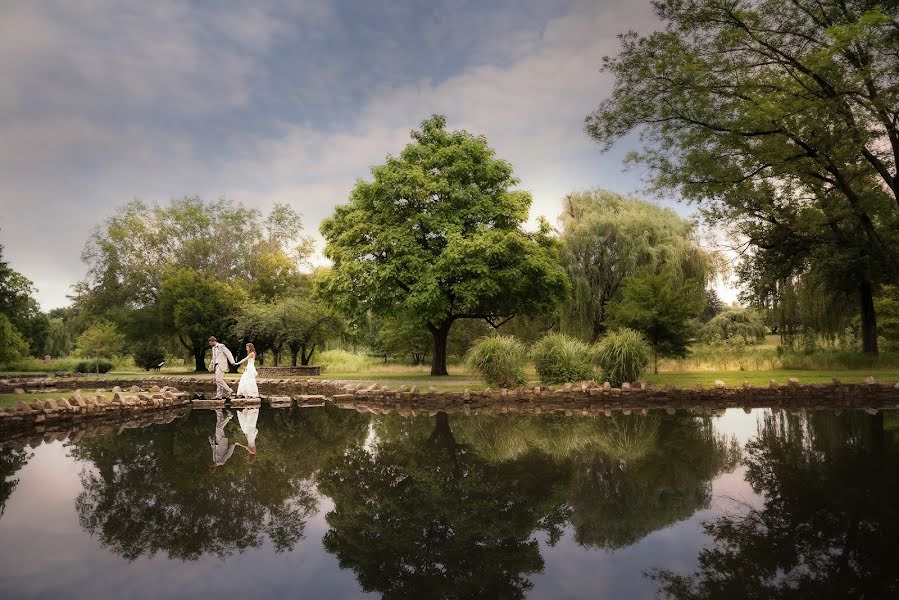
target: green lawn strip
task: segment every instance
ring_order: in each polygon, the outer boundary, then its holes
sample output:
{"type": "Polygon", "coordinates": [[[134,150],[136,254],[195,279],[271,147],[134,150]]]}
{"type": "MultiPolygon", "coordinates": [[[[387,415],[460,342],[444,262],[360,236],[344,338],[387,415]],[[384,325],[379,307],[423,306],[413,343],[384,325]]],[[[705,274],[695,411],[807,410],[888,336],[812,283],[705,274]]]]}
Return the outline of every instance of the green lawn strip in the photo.
{"type": "Polygon", "coordinates": [[[792,377],[796,377],[800,383],[830,383],[835,376],[843,383],[862,382],[867,376],[873,376],[877,382],[899,382],[899,369],[889,369],[881,370],[873,369],[863,370],[774,370],[752,371],[709,371],[665,372],[657,374],[647,374],[644,379],[651,385],[660,386],[668,383],[680,387],[691,387],[700,382],[705,386],[711,386],[715,380],[720,380],[729,386],[737,387],[744,381],[748,381],[755,386],[768,385],[772,379],[784,384],[792,377]]]}

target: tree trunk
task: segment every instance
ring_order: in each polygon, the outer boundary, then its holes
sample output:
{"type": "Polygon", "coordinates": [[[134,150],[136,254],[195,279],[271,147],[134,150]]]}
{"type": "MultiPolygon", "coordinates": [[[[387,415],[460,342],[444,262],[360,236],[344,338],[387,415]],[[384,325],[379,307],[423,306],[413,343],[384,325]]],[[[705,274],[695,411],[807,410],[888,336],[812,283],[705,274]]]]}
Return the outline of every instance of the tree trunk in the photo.
{"type": "Polygon", "coordinates": [[[452,319],[447,319],[438,327],[430,329],[433,337],[433,351],[431,371],[431,376],[444,376],[448,375],[446,364],[448,335],[453,322],[452,319]]]}
{"type": "Polygon", "coordinates": [[[877,329],[872,287],[869,281],[865,281],[860,285],[861,319],[862,352],[877,355],[878,353],[877,329]]]}
{"type": "Polygon", "coordinates": [[[302,366],[308,366],[314,353],[316,348],[316,344],[312,344],[307,355],[306,350],[306,345],[302,345],[300,356],[302,366]]]}
{"type": "Polygon", "coordinates": [[[193,352],[195,360],[195,372],[209,372],[205,362],[205,358],[206,348],[201,346],[199,347],[194,347],[193,352]]]}
{"type": "Polygon", "coordinates": [[[653,350],[654,366],[654,374],[658,375],[658,352],[655,350],[653,350]]]}
{"type": "Polygon", "coordinates": [[[298,354],[300,350],[300,346],[290,346],[291,354],[291,366],[296,367],[297,365],[298,354]]]}

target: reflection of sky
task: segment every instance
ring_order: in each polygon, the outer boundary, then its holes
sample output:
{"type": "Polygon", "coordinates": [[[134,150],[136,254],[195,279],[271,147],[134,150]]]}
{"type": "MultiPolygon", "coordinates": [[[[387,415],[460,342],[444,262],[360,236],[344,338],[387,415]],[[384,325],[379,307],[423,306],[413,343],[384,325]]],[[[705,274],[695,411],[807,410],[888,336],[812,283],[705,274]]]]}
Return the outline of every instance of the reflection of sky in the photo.
{"type": "MultiPolygon", "coordinates": [[[[320,499],[319,512],[307,520],[304,538],[289,552],[277,555],[267,539],[262,546],[222,560],[208,556],[186,563],[169,559],[162,553],[129,563],[103,547],[80,527],[73,502],[81,490],[79,474],[85,465],[72,460],[60,442],[40,446],[24,469],[15,475],[20,481],[0,522],[0,591],[13,589],[23,597],[107,597],[111,589],[126,598],[266,597],[355,598],[364,596],[352,570],[341,570],[334,556],[324,551],[321,540],[327,529],[325,515],[334,507],[327,497],[320,499]]],[[[544,533],[537,536],[545,566],[544,572],[530,577],[535,585],[528,597],[554,599],[593,597],[624,598],[655,598],[656,584],[644,575],[649,570],[663,568],[685,573],[696,569],[698,551],[710,542],[699,525],[724,512],[743,511],[747,503],[757,505],[760,501],[743,478],[745,467],[739,467],[732,473],[724,474],[713,481],[711,506],[680,522],[651,533],[633,545],[612,552],[578,546],[570,526],[555,547],[548,547],[544,533]]],[[[735,436],[742,445],[755,434],[760,411],[731,410],[713,420],[717,433],[735,436]]],[[[370,434],[367,445],[376,442],[370,434]]]]}
{"type": "Polygon", "coordinates": [[[162,552],[151,558],[142,557],[130,563],[104,548],[85,534],[78,522],[73,502],[81,490],[79,475],[82,465],[69,458],[59,442],[38,447],[32,460],[16,475],[20,483],[6,505],[6,512],[0,520],[0,555],[4,556],[0,570],[0,597],[9,597],[2,590],[14,589],[19,597],[59,597],[106,598],[113,589],[118,597],[135,598],[252,598],[261,597],[356,598],[368,596],[360,590],[352,572],[339,570],[336,558],[322,550],[321,540],[328,527],[323,517],[333,506],[328,498],[321,499],[319,513],[307,520],[303,538],[290,553],[276,554],[267,538],[261,548],[232,556],[223,561],[209,555],[188,563],[168,559],[162,552]]]}

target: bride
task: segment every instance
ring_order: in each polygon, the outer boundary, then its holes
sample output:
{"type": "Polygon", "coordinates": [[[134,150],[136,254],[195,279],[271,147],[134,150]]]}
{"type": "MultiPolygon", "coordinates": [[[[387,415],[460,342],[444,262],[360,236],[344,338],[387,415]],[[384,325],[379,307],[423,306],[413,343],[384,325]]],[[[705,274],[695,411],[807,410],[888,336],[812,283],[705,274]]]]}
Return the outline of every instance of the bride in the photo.
{"type": "Polygon", "coordinates": [[[249,398],[258,398],[259,396],[256,380],[257,373],[254,362],[256,356],[254,344],[248,342],[246,349],[248,353],[246,357],[235,364],[238,365],[246,361],[247,365],[240,379],[237,391],[237,396],[249,398]]]}

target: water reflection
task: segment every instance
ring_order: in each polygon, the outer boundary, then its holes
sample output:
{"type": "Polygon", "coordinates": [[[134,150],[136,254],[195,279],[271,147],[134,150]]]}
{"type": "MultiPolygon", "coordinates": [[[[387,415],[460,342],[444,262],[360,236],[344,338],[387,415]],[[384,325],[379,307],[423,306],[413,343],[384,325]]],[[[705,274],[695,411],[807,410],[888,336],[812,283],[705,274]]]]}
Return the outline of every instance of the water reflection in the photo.
{"type": "Polygon", "coordinates": [[[758,436],[746,445],[747,480],[755,492],[765,495],[761,507],[746,506],[742,514],[726,514],[703,525],[715,542],[699,553],[699,570],[688,576],[664,569],[651,574],[660,584],[663,597],[673,598],[899,598],[899,447],[895,435],[899,425],[895,413],[870,416],[862,413],[836,414],[823,412],[809,414],[807,419],[787,415],[767,416],[759,426],[758,436]]]}
{"type": "MultiPolygon", "coordinates": [[[[197,410],[173,423],[84,437],[56,447],[61,471],[81,474],[72,513],[42,515],[51,524],[76,517],[84,536],[72,548],[99,545],[130,561],[161,555],[180,562],[150,563],[189,580],[204,556],[230,560],[228,569],[246,580],[256,572],[235,554],[262,557],[268,567],[281,554],[281,571],[268,571],[267,577],[282,577],[280,591],[305,584],[297,568],[310,554],[290,554],[298,546],[318,556],[319,595],[329,596],[327,582],[341,578],[333,559],[365,591],[393,598],[523,597],[548,592],[535,588],[535,581],[553,588],[563,583],[585,598],[599,595],[584,584],[596,570],[621,579],[614,588],[629,597],[714,598],[897,597],[899,546],[899,421],[893,413],[730,414],[757,426],[757,433],[741,448],[719,420],[684,413],[582,418],[557,415],[374,415],[331,407],[276,410],[243,409],[234,418],[222,411],[197,410]],[[602,565],[621,565],[626,559],[648,576],[626,575],[602,565]],[[752,500],[723,512],[722,494],[752,500]],[[248,460],[227,459],[239,444],[248,460]],[[553,570],[562,562],[574,566],[564,574],[553,570]],[[301,541],[314,530],[312,544],[301,541]]],[[[4,516],[9,499],[27,489],[53,489],[54,481],[35,483],[29,460],[46,448],[32,451],[0,447],[0,515],[4,516]]],[[[0,591],[22,585],[0,567],[0,591]]],[[[61,581],[43,592],[72,590],[71,581],[61,581]]],[[[85,558],[77,570],[90,573],[95,559],[85,558]]],[[[222,592],[199,582],[192,592],[222,592]]],[[[0,551],[11,552],[16,546],[0,537],[0,551]]]]}
{"type": "MultiPolygon", "coordinates": [[[[267,450],[255,462],[235,461],[214,470],[208,469],[201,452],[209,412],[197,411],[175,427],[128,430],[122,434],[83,440],[72,447],[71,455],[94,465],[81,474],[83,489],[74,503],[82,527],[108,548],[130,560],[162,552],[172,559],[193,560],[205,554],[222,558],[250,548],[259,548],[267,536],[278,553],[290,549],[302,538],[306,519],[317,511],[318,499],[314,493],[312,477],[320,461],[350,444],[358,443],[365,433],[365,420],[358,414],[345,412],[328,419],[326,427],[317,427],[321,413],[296,412],[267,428],[273,435],[263,438],[267,450]],[[302,435],[312,429],[319,435],[302,435]]],[[[217,415],[217,431],[226,427],[228,418],[217,415]]]]}

